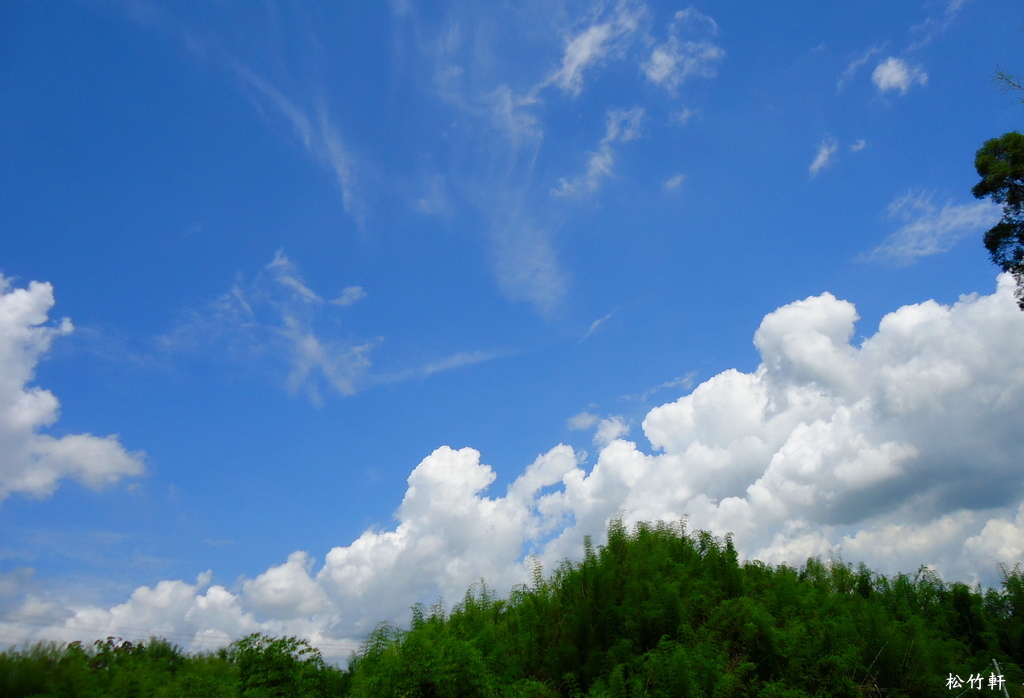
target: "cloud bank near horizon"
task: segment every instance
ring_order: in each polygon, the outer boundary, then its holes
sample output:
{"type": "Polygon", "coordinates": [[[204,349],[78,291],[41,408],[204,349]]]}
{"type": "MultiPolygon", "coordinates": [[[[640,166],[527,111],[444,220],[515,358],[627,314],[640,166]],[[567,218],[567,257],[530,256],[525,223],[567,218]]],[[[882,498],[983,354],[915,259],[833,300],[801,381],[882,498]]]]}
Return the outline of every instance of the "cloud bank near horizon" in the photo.
{"type": "Polygon", "coordinates": [[[798,566],[810,556],[839,555],[887,574],[932,565],[943,578],[997,584],[998,562],[1014,563],[1024,557],[1024,487],[1018,471],[1023,450],[1018,417],[1024,410],[1024,316],[1015,305],[1013,278],[1003,274],[993,294],[964,296],[951,307],[931,301],[901,307],[883,318],[876,332],[857,344],[852,341],[858,317],[854,305],[827,292],[785,305],[765,316],[753,339],[762,363],[749,374],[731,368],[708,379],[681,398],[651,409],[641,425],[651,450],[625,439],[625,426],[618,417],[577,419],[579,428],[606,429],[594,439],[600,450],[592,466],[568,445],[558,445],[538,457],[499,496],[487,493],[497,475],[474,448],[439,447],[412,470],[393,528],[366,530],[356,541],[330,549],[319,564],[307,551],[295,551],[283,562],[228,589],[203,572],[194,583],[168,580],[136,589],[125,602],[111,607],[84,606],[27,592],[26,574],[4,580],[15,606],[0,630],[10,635],[70,639],[85,636],[132,635],[132,628],[189,638],[197,650],[255,631],[306,636],[339,660],[380,620],[404,621],[413,602],[461,599],[467,588],[482,578],[500,593],[527,579],[533,554],[549,569],[565,558],[580,559],[584,534],[601,540],[609,519],[621,514],[626,522],[688,519],[690,528],[732,534],[741,557],[798,566]]]}

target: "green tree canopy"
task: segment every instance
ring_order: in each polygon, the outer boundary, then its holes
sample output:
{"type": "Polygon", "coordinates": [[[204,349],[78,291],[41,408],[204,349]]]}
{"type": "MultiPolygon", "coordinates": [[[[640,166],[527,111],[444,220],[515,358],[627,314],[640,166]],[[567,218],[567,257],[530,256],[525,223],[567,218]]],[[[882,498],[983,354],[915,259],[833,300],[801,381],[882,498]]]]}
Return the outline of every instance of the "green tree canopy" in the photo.
{"type": "Polygon", "coordinates": [[[1003,215],[999,222],[984,234],[984,243],[990,254],[992,261],[1004,270],[1012,273],[1017,282],[1016,296],[1020,307],[1024,311],[1024,134],[1011,132],[989,140],[976,153],[975,167],[982,180],[971,190],[976,198],[990,197],[994,201],[1004,206],[1003,215]]]}

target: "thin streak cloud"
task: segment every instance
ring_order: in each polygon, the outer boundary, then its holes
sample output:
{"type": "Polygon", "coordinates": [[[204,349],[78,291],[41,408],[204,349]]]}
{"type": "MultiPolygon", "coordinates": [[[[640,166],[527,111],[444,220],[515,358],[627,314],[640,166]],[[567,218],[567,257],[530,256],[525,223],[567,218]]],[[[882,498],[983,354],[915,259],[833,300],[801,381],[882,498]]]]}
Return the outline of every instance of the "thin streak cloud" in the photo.
{"type": "Polygon", "coordinates": [[[833,157],[838,150],[838,143],[833,138],[825,138],[819,145],[816,155],[809,168],[810,177],[815,177],[825,168],[831,164],[833,157]]]}
{"type": "Polygon", "coordinates": [[[920,258],[945,253],[965,237],[977,234],[995,224],[1001,216],[1001,208],[990,201],[980,201],[964,204],[947,203],[940,207],[933,202],[934,194],[912,190],[892,201],[886,209],[887,218],[902,223],[900,228],[887,237],[881,244],[861,257],[861,261],[884,262],[908,267],[920,258]]]}

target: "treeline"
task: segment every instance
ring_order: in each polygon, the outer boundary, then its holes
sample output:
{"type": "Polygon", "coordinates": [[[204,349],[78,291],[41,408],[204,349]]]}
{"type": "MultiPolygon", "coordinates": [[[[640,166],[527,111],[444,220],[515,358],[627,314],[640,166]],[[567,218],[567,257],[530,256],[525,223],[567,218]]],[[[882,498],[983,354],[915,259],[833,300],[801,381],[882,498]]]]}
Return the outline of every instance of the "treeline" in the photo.
{"type": "Polygon", "coordinates": [[[0,654],[0,697],[7,698],[220,698],[321,697],[346,695],[351,675],[324,662],[319,652],[303,640],[291,637],[274,638],[255,633],[213,653],[189,654],[164,639],[154,638],[147,642],[134,643],[111,637],[88,645],[76,642],[63,646],[41,643],[21,651],[0,654]]]}
{"type": "Polygon", "coordinates": [[[810,559],[801,569],[739,561],[730,538],[720,540],[706,532],[688,533],[683,525],[639,524],[630,532],[617,520],[609,528],[607,544],[595,551],[588,538],[584,560],[564,563],[547,578],[537,565],[531,584],[514,588],[508,598],[498,598],[482,583],[449,611],[440,603],[429,609],[416,605],[410,629],[380,624],[345,671],[325,664],[318,652],[302,640],[253,635],[215,653],[191,655],[161,639],[135,645],[108,640],[89,647],[41,645],[0,655],[0,696],[279,696],[428,697],[517,696],[583,698],[722,696],[908,696],[1005,695],[1024,696],[1024,570],[1004,568],[1001,589],[972,589],[961,583],[946,584],[928,569],[888,578],[865,567],[810,559]]]}

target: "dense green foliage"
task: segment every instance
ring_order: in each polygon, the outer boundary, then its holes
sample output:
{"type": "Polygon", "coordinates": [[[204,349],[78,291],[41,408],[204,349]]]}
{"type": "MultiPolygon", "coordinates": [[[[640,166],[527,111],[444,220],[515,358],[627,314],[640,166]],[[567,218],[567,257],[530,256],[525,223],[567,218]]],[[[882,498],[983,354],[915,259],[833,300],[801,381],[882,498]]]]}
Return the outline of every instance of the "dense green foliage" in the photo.
{"type": "Polygon", "coordinates": [[[409,630],[380,624],[345,672],[325,664],[317,651],[299,639],[252,635],[214,654],[188,655],[161,639],[135,645],[108,640],[87,649],[76,643],[62,648],[42,645],[0,655],[0,695],[12,698],[35,696],[280,696],[425,697],[518,696],[578,698],[668,696],[955,696],[968,689],[967,677],[983,674],[988,695],[1003,695],[986,685],[997,659],[1011,696],[1020,696],[1024,662],[1024,570],[1004,568],[1002,589],[983,592],[959,583],[946,584],[927,568],[891,579],[838,561],[809,560],[801,569],[738,561],[731,539],[719,540],[707,532],[687,533],[683,526],[639,524],[631,533],[618,520],[609,527],[608,544],[595,551],[588,540],[583,562],[562,564],[549,578],[535,565],[532,584],[515,588],[506,600],[498,598],[482,583],[448,613],[440,603],[428,610],[416,605],[409,630]],[[951,673],[963,679],[964,687],[951,692],[946,682],[951,673]]]}
{"type": "Polygon", "coordinates": [[[962,678],[991,673],[993,658],[999,661],[1009,689],[1019,696],[1024,662],[1024,572],[1004,569],[1004,589],[983,594],[962,584],[947,585],[928,569],[891,579],[835,561],[827,564],[811,559],[801,570],[752,562],[740,565],[730,538],[720,541],[704,531],[689,536],[682,527],[640,525],[631,533],[614,521],[606,545],[596,553],[588,544],[586,558],[579,564],[565,563],[547,580],[537,571],[532,587],[515,589],[508,600],[495,599],[484,586],[470,594],[447,615],[437,607],[427,616],[417,607],[410,631],[380,625],[353,666],[353,696],[585,696],[589,697],[662,696],[952,696],[945,682],[951,673],[962,678]]]}
{"type": "Polygon", "coordinates": [[[1024,135],[1017,132],[1011,132],[989,140],[976,153],[975,167],[982,180],[971,190],[976,198],[990,197],[1005,208],[1000,221],[984,234],[984,242],[993,262],[1014,275],[1018,285],[1016,297],[1020,306],[1024,310],[1024,135]]]}
{"type": "Polygon", "coordinates": [[[290,637],[277,639],[255,633],[215,653],[191,655],[161,638],[136,644],[111,637],[87,647],[77,642],[63,647],[39,644],[21,651],[0,654],[0,696],[6,698],[85,697],[148,698],[285,698],[314,698],[345,695],[349,676],[339,669],[325,665],[318,652],[305,641],[290,637]]]}

